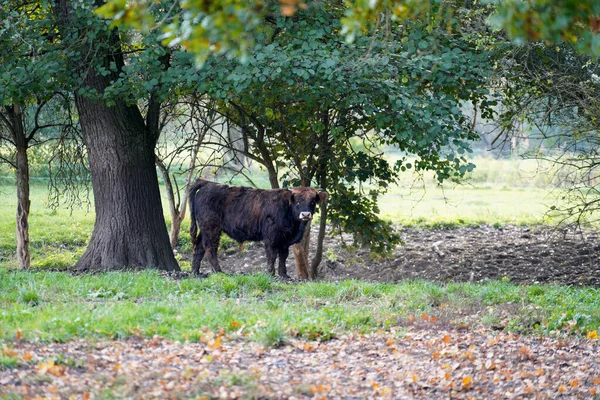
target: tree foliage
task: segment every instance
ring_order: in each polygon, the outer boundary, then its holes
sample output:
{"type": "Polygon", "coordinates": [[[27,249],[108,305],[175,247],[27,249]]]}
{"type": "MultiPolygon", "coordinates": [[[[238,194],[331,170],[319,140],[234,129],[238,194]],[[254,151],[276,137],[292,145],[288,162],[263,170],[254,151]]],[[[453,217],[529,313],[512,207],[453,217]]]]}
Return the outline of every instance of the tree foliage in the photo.
{"type": "Polygon", "coordinates": [[[487,53],[477,51],[473,44],[434,26],[416,23],[359,37],[351,45],[340,36],[343,7],[327,6],[318,7],[314,4],[309,9],[296,11],[293,17],[274,17],[255,35],[257,42],[247,60],[212,57],[198,73],[198,91],[221,100],[221,112],[239,125],[246,138],[245,151],[266,167],[276,184],[281,178],[289,184],[316,185],[332,192],[329,218],[341,230],[354,232],[359,241],[381,251],[391,248],[399,238],[378,216],[377,199],[402,171],[413,168],[418,172],[433,171],[440,182],[449,179],[458,180],[474,167],[464,158],[469,149],[468,141],[477,138],[461,108],[464,102],[478,103],[486,116],[490,116],[492,102],[487,97],[485,82],[490,72],[487,53]],[[386,147],[398,149],[405,155],[392,166],[383,156],[382,149],[386,147]]]}
{"type": "Polygon", "coordinates": [[[546,173],[552,174],[557,187],[555,204],[551,206],[551,212],[562,225],[574,224],[579,227],[597,221],[597,213],[600,209],[600,193],[598,189],[598,167],[600,160],[598,134],[600,117],[598,100],[600,93],[599,69],[596,57],[600,54],[600,3],[593,1],[564,1],[552,2],[537,0],[527,2],[513,1],[499,2],[496,13],[490,20],[495,26],[504,28],[510,38],[517,42],[499,59],[497,75],[498,89],[503,95],[503,109],[499,119],[504,138],[515,140],[524,139],[530,144],[530,148],[523,156],[545,161],[552,166],[546,173]]]}
{"type": "Polygon", "coordinates": [[[600,79],[600,68],[598,61],[577,53],[570,45],[548,46],[540,43],[517,46],[508,52],[500,63],[504,67],[500,74],[512,78],[500,80],[498,89],[504,94],[499,121],[501,129],[499,138],[528,142],[528,148],[522,156],[547,161],[544,173],[550,173],[557,188],[556,192],[557,202],[551,208],[562,223],[574,223],[580,226],[596,221],[600,200],[598,182],[600,159],[598,133],[600,126],[600,79]]]}
{"type": "MultiPolygon", "coordinates": [[[[122,174],[106,177],[114,170],[103,165],[105,154],[132,165],[122,165],[124,171],[148,170],[149,149],[153,150],[160,133],[160,111],[167,101],[176,104],[181,96],[212,99],[216,109],[240,134],[241,145],[229,148],[266,166],[272,185],[318,185],[332,193],[328,218],[341,230],[353,232],[358,242],[385,253],[400,240],[389,224],[378,217],[377,198],[404,170],[433,171],[438,181],[459,180],[474,167],[466,158],[471,140],[477,139],[472,122],[462,110],[465,105],[474,104],[484,116],[491,116],[493,103],[485,86],[491,72],[489,55],[471,35],[470,19],[461,20],[448,3],[404,3],[402,7],[386,3],[311,2],[306,4],[271,2],[250,5],[232,0],[208,3],[165,1],[144,5],[138,2],[111,1],[95,12],[122,22],[118,29],[92,12],[97,4],[91,1],[60,3],[57,9],[43,0],[37,0],[30,14],[26,5],[14,18],[41,39],[45,50],[35,56],[46,62],[53,75],[43,78],[74,95],[96,182],[117,182],[122,174]],[[393,148],[401,152],[401,159],[392,165],[381,154],[384,148],[393,148]],[[354,18],[363,18],[356,30],[347,28],[354,18]],[[355,14],[362,7],[372,9],[374,13],[355,14]],[[411,22],[405,19],[417,14],[420,20],[411,22]],[[199,59],[205,66],[196,71],[199,59]]],[[[108,230],[109,213],[120,211],[107,206],[101,195],[105,192],[98,183],[96,208],[107,238],[117,230],[108,230]]],[[[10,90],[18,94],[19,59],[15,61],[6,80],[10,90]]],[[[13,41],[19,32],[10,32],[2,40],[13,41]]],[[[35,84],[29,85],[30,93],[38,93],[35,84]]],[[[22,77],[36,75],[26,69],[22,77]]]]}
{"type": "Polygon", "coordinates": [[[503,28],[508,34],[510,38],[515,39],[518,43],[544,41],[548,43],[558,43],[563,41],[571,45],[579,52],[594,56],[600,56],[600,2],[593,0],[570,1],[566,0],[557,1],[537,0],[528,1],[510,0],[508,1],[498,1],[496,13],[490,19],[493,25],[503,28]]]}

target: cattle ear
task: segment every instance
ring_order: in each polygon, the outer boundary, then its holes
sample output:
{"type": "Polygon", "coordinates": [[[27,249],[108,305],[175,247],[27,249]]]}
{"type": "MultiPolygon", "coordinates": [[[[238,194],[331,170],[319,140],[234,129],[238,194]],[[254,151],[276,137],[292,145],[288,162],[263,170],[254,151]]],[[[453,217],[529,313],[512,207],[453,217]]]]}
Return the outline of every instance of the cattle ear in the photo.
{"type": "Polygon", "coordinates": [[[292,189],[288,189],[288,190],[285,194],[285,195],[288,200],[290,204],[293,204],[294,200],[295,200],[294,195],[292,189]]]}
{"type": "Polygon", "coordinates": [[[318,194],[318,200],[320,204],[324,204],[326,201],[328,197],[328,193],[325,191],[320,191],[318,194]]]}

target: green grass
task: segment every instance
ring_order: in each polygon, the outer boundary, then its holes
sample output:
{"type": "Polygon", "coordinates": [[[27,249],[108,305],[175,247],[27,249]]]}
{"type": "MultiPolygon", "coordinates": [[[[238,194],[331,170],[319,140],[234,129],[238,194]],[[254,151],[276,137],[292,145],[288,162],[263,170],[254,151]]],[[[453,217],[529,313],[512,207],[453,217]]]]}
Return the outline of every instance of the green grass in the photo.
{"type": "Polygon", "coordinates": [[[157,335],[172,339],[198,341],[209,331],[238,332],[267,346],[279,346],[296,336],[312,340],[327,340],[349,331],[363,333],[405,325],[416,315],[418,322],[422,314],[433,316],[445,324],[465,323],[472,326],[500,326],[507,330],[539,333],[583,334],[600,329],[600,293],[597,289],[546,285],[519,286],[506,281],[495,281],[482,284],[464,283],[437,284],[423,281],[408,281],[396,284],[378,284],[353,281],[288,284],[277,281],[266,275],[240,276],[213,275],[203,280],[192,278],[178,281],[163,277],[157,271],[135,272],[118,272],[93,275],[73,276],[67,273],[46,271],[28,272],[0,269],[0,340],[14,341],[18,329],[25,340],[67,341],[75,337],[90,338],[124,338],[137,335],[149,337],[157,335]]]}
{"type": "MultiPolygon", "coordinates": [[[[509,224],[526,225],[550,222],[544,215],[552,201],[543,185],[547,184],[547,174],[533,175],[538,165],[531,161],[505,160],[479,158],[474,160],[478,167],[472,174],[470,183],[460,186],[446,185],[442,188],[432,181],[432,175],[425,175],[423,182],[415,185],[415,176],[410,173],[404,174],[398,186],[391,187],[390,192],[380,199],[381,214],[384,218],[406,225],[417,225],[432,228],[449,228],[466,225],[477,225],[485,223],[497,226],[509,224]]],[[[48,189],[42,183],[34,181],[31,190],[30,238],[32,267],[43,269],[65,269],[73,265],[83,252],[93,229],[94,219],[93,209],[77,208],[70,210],[61,208],[53,210],[47,207],[48,189]]],[[[2,185],[0,191],[0,266],[16,267],[14,255],[16,249],[15,230],[16,190],[14,185],[2,185]]],[[[179,243],[179,251],[190,254],[192,247],[188,233],[189,218],[183,222],[179,243]]],[[[266,186],[264,173],[259,171],[252,176],[256,181],[266,186]]],[[[167,223],[171,223],[166,202],[162,200],[167,223]]],[[[230,245],[230,240],[223,238],[223,245],[230,245]]],[[[244,184],[238,176],[236,184],[244,184]]]]}
{"type": "MultiPolygon", "coordinates": [[[[32,267],[60,269],[72,266],[81,254],[92,232],[95,217],[93,213],[81,208],[72,210],[64,209],[58,209],[54,210],[47,207],[48,191],[46,187],[35,183],[31,189],[31,209],[29,221],[30,231],[30,247],[32,263],[32,267]]],[[[0,186],[0,193],[0,255],[0,265],[16,266],[14,255],[16,248],[15,230],[16,196],[16,188],[12,186],[0,186]]]]}
{"type": "MultiPolygon", "coordinates": [[[[420,180],[416,174],[409,172],[402,175],[399,185],[390,187],[390,191],[379,200],[382,217],[406,225],[415,225],[433,228],[450,228],[458,226],[469,226],[485,224],[500,226],[509,224],[522,225],[542,224],[553,222],[545,214],[554,201],[554,196],[550,194],[552,174],[546,172],[551,165],[543,165],[534,160],[506,159],[497,159],[489,157],[477,157],[471,161],[477,166],[461,186],[448,182],[441,186],[434,180],[432,173],[426,173],[420,180]]],[[[394,161],[398,156],[390,155],[390,161],[394,161]]]]}
{"type": "Polygon", "coordinates": [[[15,357],[0,354],[0,372],[2,369],[15,368],[19,365],[19,359],[15,357]]]}
{"type": "MultiPolygon", "coordinates": [[[[30,216],[30,229],[33,272],[21,272],[14,269],[16,192],[13,186],[0,186],[0,340],[14,340],[18,328],[26,340],[65,341],[77,337],[121,338],[136,335],[151,336],[155,334],[178,340],[200,340],[208,331],[238,332],[268,346],[279,346],[296,336],[314,340],[326,340],[349,331],[362,333],[409,324],[410,316],[433,315],[446,323],[490,326],[525,332],[579,334],[598,330],[600,322],[600,295],[596,289],[538,285],[520,286],[503,281],[482,284],[450,283],[444,285],[421,281],[408,281],[397,284],[375,284],[351,280],[338,283],[315,282],[292,285],[279,282],[266,275],[242,276],[213,275],[204,280],[186,279],[179,281],[164,278],[154,271],[137,273],[125,272],[77,276],[47,270],[69,268],[82,253],[93,229],[94,214],[84,209],[51,210],[46,207],[47,189],[39,184],[32,186],[32,212],[30,216]]],[[[438,228],[485,223],[494,225],[543,223],[547,199],[543,177],[533,179],[521,170],[530,171],[532,165],[520,162],[480,159],[470,185],[440,189],[426,176],[426,193],[411,188],[413,178],[408,175],[380,201],[383,216],[396,222],[438,228]]],[[[182,228],[180,251],[191,252],[186,220],[182,228]]],[[[11,357],[0,359],[0,368],[12,366],[11,357]]],[[[228,247],[230,241],[223,239],[223,245],[228,247]]]]}
{"type": "Polygon", "coordinates": [[[380,199],[380,207],[382,216],[389,220],[401,223],[406,226],[418,225],[434,228],[450,228],[458,226],[477,226],[482,224],[499,225],[513,224],[518,225],[531,225],[551,222],[545,215],[548,206],[552,200],[548,195],[547,189],[534,187],[522,188],[497,187],[489,186],[481,187],[464,185],[442,188],[430,183],[425,185],[425,192],[420,188],[413,188],[402,186],[394,188],[380,199]]]}

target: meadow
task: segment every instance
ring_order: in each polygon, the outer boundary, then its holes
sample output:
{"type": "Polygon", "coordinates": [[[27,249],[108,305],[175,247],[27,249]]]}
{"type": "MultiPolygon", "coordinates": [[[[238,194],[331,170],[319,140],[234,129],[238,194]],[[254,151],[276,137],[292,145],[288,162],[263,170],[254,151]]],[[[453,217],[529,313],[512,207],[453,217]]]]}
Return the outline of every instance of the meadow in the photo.
{"type": "Polygon", "coordinates": [[[379,284],[350,280],[339,282],[311,282],[296,284],[283,283],[263,274],[249,276],[216,274],[204,279],[189,278],[178,280],[167,278],[156,271],[134,272],[116,272],[93,275],[73,276],[67,273],[42,271],[24,272],[0,269],[0,291],[2,295],[0,338],[5,341],[18,339],[64,342],[78,337],[118,339],[137,336],[150,337],[157,335],[173,340],[197,342],[204,331],[238,332],[243,326],[244,336],[268,346],[280,346],[296,336],[307,340],[327,340],[349,332],[366,333],[424,323],[492,328],[518,332],[560,335],[580,334],[596,336],[600,320],[600,292],[590,288],[573,288],[555,285],[516,285],[504,280],[482,284],[464,283],[439,284],[416,280],[392,284],[379,284]]]}
{"type": "MultiPolygon", "coordinates": [[[[486,224],[495,225],[531,225],[551,222],[545,214],[553,200],[545,175],[535,173],[538,166],[534,161],[510,160],[499,160],[487,157],[475,159],[476,169],[464,184],[458,185],[450,183],[440,186],[429,176],[418,177],[408,173],[380,199],[381,216],[393,222],[408,226],[436,227],[486,224]]],[[[48,207],[49,191],[45,179],[37,179],[32,183],[31,197],[30,232],[32,263],[33,268],[69,268],[82,253],[94,227],[93,198],[86,203],[74,208],[63,207],[53,208],[48,207]]],[[[4,177],[5,184],[0,187],[0,266],[15,266],[14,254],[16,246],[15,236],[16,189],[8,177],[4,177]]],[[[190,251],[188,230],[189,223],[185,220],[180,236],[180,242],[184,251],[190,251]]],[[[266,174],[255,170],[253,178],[258,184],[267,187],[266,174]]],[[[171,222],[166,200],[162,201],[167,223],[171,222]]],[[[233,181],[237,184],[245,184],[244,180],[239,177],[233,181]]]]}
{"type": "MultiPolygon", "coordinates": [[[[29,340],[66,341],[76,337],[96,337],[117,338],[158,335],[177,340],[197,340],[203,329],[237,331],[243,326],[248,338],[275,347],[296,336],[314,340],[326,340],[348,331],[371,332],[430,318],[446,323],[476,325],[526,332],[595,335],[600,322],[600,295],[596,289],[548,285],[517,285],[505,280],[483,283],[433,283],[417,280],[388,285],[354,281],[287,284],[264,275],[242,276],[213,275],[203,280],[192,278],[173,280],[155,271],[123,272],[76,276],[53,270],[69,268],[82,253],[93,228],[94,214],[85,207],[71,209],[51,209],[46,206],[48,189],[37,182],[32,189],[31,237],[32,271],[17,271],[13,256],[15,247],[14,236],[15,189],[8,185],[1,186],[0,231],[0,340],[14,340],[17,335],[29,340]]],[[[425,188],[416,186],[414,177],[402,182],[381,199],[381,212],[386,218],[404,225],[433,228],[484,223],[492,225],[544,223],[548,191],[543,182],[532,179],[521,162],[482,159],[469,184],[441,188],[428,179],[417,182],[425,188]]],[[[185,225],[181,231],[182,247],[189,246],[185,225]]]]}

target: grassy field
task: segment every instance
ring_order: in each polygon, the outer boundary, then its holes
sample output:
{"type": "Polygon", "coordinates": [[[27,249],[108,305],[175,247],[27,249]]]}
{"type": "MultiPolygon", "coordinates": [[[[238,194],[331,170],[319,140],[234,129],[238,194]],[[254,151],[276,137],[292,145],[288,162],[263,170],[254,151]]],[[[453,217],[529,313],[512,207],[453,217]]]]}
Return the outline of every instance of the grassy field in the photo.
{"type": "MultiPolygon", "coordinates": [[[[69,268],[82,253],[93,228],[94,214],[85,208],[52,210],[46,206],[48,191],[40,183],[32,187],[31,244],[33,272],[20,272],[15,269],[15,187],[4,185],[0,189],[0,342],[22,336],[28,340],[65,341],[75,337],[99,337],[114,338],[158,335],[181,340],[197,340],[207,330],[241,331],[251,339],[274,347],[295,336],[324,340],[348,331],[366,332],[434,320],[445,323],[475,325],[527,332],[595,335],[600,323],[600,293],[594,289],[553,286],[518,286],[505,281],[476,284],[462,283],[436,284],[420,281],[409,281],[396,284],[375,284],[355,281],[288,284],[276,281],[266,275],[244,276],[215,275],[203,280],[193,279],[173,280],[153,271],[139,273],[127,272],[74,276],[64,273],[43,271],[49,268],[69,268]]],[[[470,184],[440,188],[426,178],[422,191],[409,176],[380,200],[382,215],[395,222],[432,226],[471,224],[530,224],[544,222],[545,203],[549,201],[544,183],[521,173],[522,167],[518,162],[481,159],[470,184]]],[[[182,231],[182,244],[187,251],[189,243],[186,224],[182,231]]]]}
{"type": "Polygon", "coordinates": [[[522,332],[565,335],[577,333],[593,337],[597,332],[600,321],[600,294],[597,290],[546,285],[518,286],[505,281],[489,282],[485,284],[451,283],[440,285],[422,281],[408,281],[396,284],[375,284],[349,280],[338,283],[317,282],[297,284],[281,283],[266,275],[240,276],[213,275],[203,280],[193,278],[178,280],[163,277],[157,272],[120,272],[79,276],[56,272],[24,272],[0,269],[0,292],[2,296],[0,311],[0,341],[22,337],[27,340],[66,341],[76,337],[99,338],[118,338],[159,335],[170,339],[196,341],[208,331],[243,332],[243,336],[269,346],[278,346],[294,336],[312,340],[326,340],[350,331],[363,333],[418,324],[431,323],[487,327],[522,332]]]}
{"type": "Polygon", "coordinates": [[[471,186],[463,185],[444,188],[432,185],[426,185],[425,189],[420,188],[400,187],[395,188],[380,199],[380,207],[382,216],[386,219],[406,225],[445,226],[491,224],[489,225],[503,225],[507,224],[528,225],[549,222],[545,216],[547,205],[553,200],[549,197],[547,189],[534,187],[480,186],[471,186]]]}
{"type": "MultiPolygon", "coordinates": [[[[473,161],[478,165],[469,182],[462,185],[448,184],[440,188],[428,175],[421,181],[416,181],[414,176],[408,174],[380,200],[381,215],[389,220],[407,225],[419,225],[432,227],[481,224],[486,223],[493,225],[515,224],[522,225],[548,222],[544,214],[552,200],[545,185],[545,176],[533,175],[537,166],[530,162],[481,158],[473,161]]],[[[64,268],[72,265],[81,254],[93,228],[94,218],[93,207],[88,210],[87,205],[71,210],[63,208],[51,209],[47,207],[48,190],[42,182],[38,181],[32,185],[31,195],[30,234],[33,267],[39,268],[64,268]]],[[[2,185],[0,189],[0,265],[14,266],[16,191],[13,185],[2,185]]],[[[183,251],[190,251],[186,220],[183,227],[180,241],[183,251]]],[[[257,173],[257,182],[265,182],[261,174],[257,173]]],[[[169,220],[165,201],[163,201],[165,216],[169,220]]],[[[239,184],[245,183],[238,179],[239,184]]]]}

